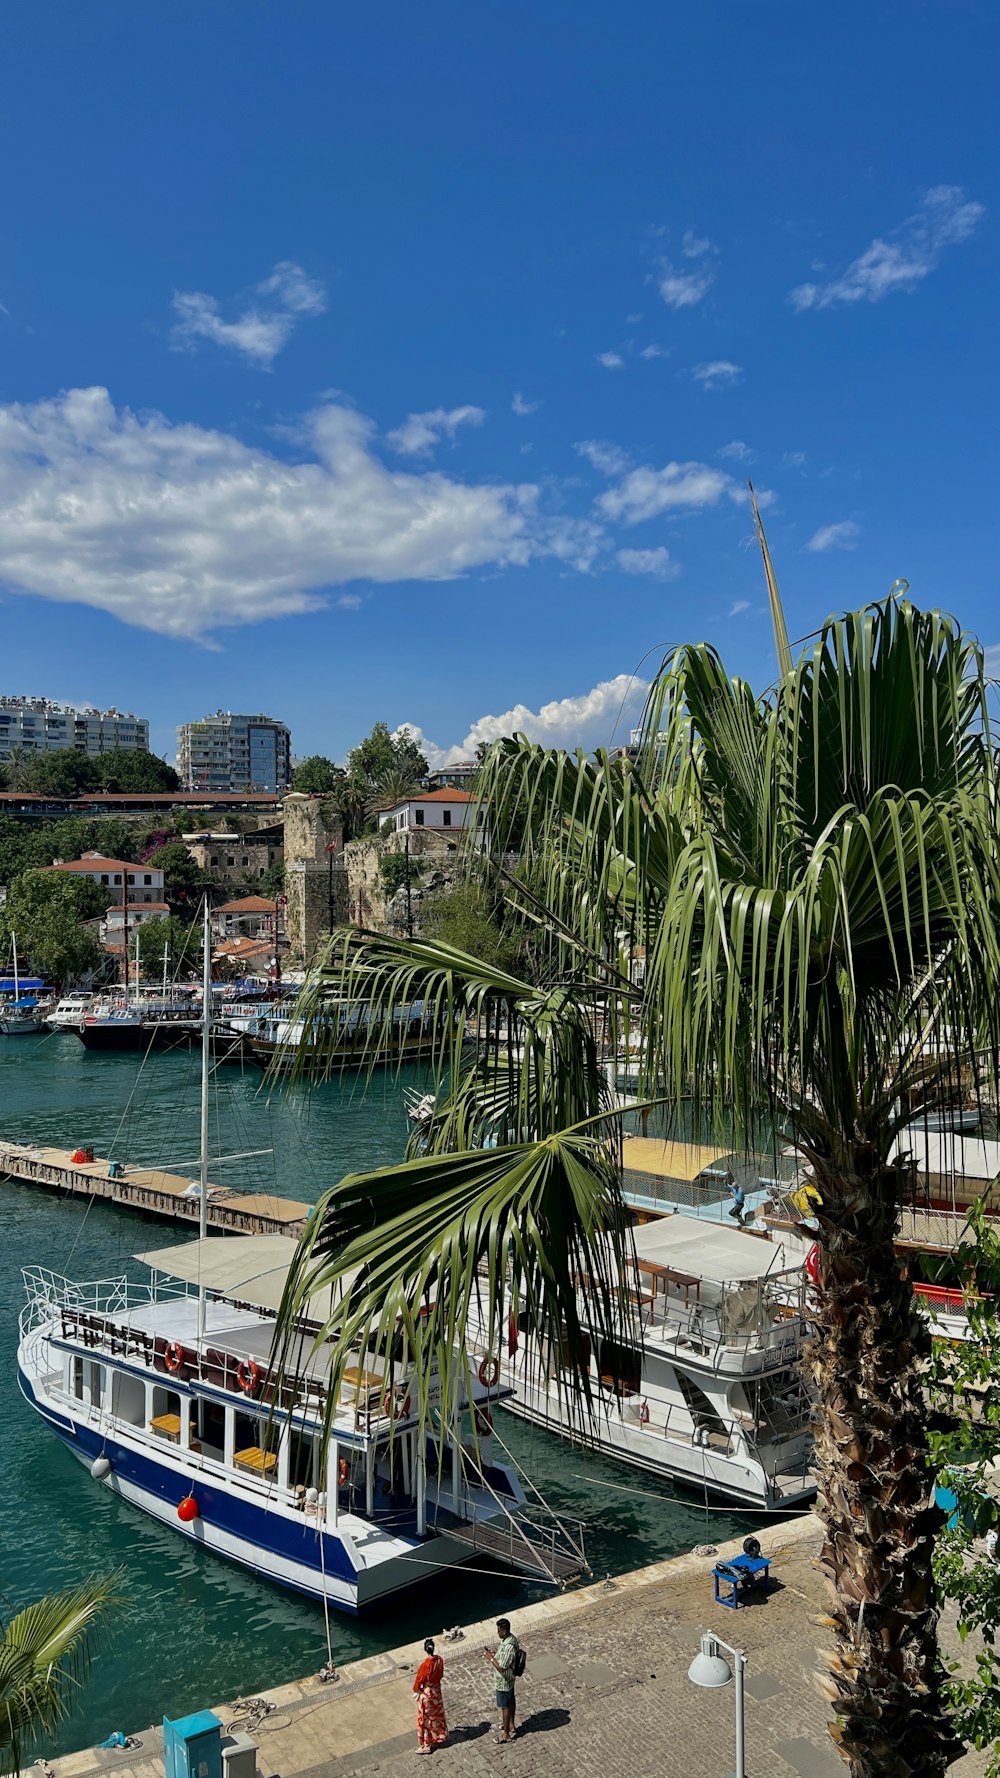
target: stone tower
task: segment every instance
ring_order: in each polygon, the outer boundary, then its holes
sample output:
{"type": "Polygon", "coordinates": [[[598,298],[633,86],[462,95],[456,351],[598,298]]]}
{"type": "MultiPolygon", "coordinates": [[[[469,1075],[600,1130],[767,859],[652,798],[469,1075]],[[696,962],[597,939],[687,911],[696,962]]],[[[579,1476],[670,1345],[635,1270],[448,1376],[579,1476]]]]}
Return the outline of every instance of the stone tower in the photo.
{"type": "Polygon", "coordinates": [[[348,900],[344,860],[342,819],[329,799],[292,793],[283,800],[286,910],[286,929],[293,955],[307,963],[332,928],[345,923],[348,917],[348,900]],[[331,843],[337,848],[331,855],[326,849],[331,843]]]}

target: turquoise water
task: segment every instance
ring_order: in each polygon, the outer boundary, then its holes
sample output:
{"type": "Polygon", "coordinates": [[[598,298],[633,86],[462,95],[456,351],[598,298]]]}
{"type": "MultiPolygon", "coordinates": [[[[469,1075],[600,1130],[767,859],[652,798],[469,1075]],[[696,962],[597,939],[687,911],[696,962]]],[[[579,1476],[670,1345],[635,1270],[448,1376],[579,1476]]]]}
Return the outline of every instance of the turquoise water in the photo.
{"type": "MultiPolygon", "coordinates": [[[[0,1422],[5,1460],[0,1471],[0,1607],[5,1615],[46,1591],[67,1586],[92,1572],[121,1567],[128,1602],[82,1696],[47,1753],[93,1743],[115,1728],[133,1731],[157,1720],[271,1686],[318,1668],[326,1658],[322,1610],[199,1550],[98,1486],[23,1401],[14,1383],[17,1319],[23,1299],[20,1267],[39,1262],[83,1280],[119,1274],[135,1252],[188,1234],[93,1201],[89,1207],[27,1187],[0,1185],[0,1422]]],[[[197,1058],[186,1054],[152,1056],[141,1070],[136,1058],[89,1054],[72,1034],[0,1040],[0,1135],[70,1147],[85,1141],[137,1164],[192,1168],[197,1147],[197,1058]]],[[[281,1084],[269,1093],[258,1074],[219,1070],[212,1093],[212,1146],[215,1153],[272,1148],[275,1153],[213,1171],[214,1179],[310,1200],[345,1173],[400,1159],[406,1138],[402,1081],[380,1076],[365,1086],[353,1077],[314,1088],[281,1084]]],[[[504,1415],[498,1429],[551,1506],[586,1523],[588,1553],[595,1573],[621,1572],[733,1532],[743,1523],[737,1516],[680,1503],[657,1481],[580,1450],[504,1415]]],[[[332,1616],[334,1658],[343,1662],[504,1608],[512,1613],[544,1591],[508,1575],[449,1573],[430,1587],[364,1621],[332,1616]]]]}

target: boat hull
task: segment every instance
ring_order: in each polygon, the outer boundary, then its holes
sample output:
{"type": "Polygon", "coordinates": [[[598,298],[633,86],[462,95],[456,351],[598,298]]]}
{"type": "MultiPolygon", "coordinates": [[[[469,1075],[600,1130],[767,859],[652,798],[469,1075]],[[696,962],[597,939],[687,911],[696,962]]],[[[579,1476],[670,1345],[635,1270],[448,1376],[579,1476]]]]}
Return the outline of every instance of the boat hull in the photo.
{"type": "Polygon", "coordinates": [[[55,1409],[35,1387],[22,1358],[18,1362],[18,1385],[26,1400],[53,1429],[70,1452],[88,1469],[97,1457],[107,1457],[111,1467],[99,1484],[188,1540],[268,1580],[351,1615],[426,1581],[436,1569],[458,1566],[471,1559],[473,1551],[445,1532],[412,1539],[412,1551],[369,1568],[348,1534],[329,1528],[320,1534],[313,1519],[270,1511],[265,1503],[237,1495],[210,1477],[192,1476],[111,1434],[105,1434],[55,1409]],[[185,1523],[176,1516],[179,1502],[190,1492],[198,1503],[198,1517],[185,1523]]]}
{"type": "Polygon", "coordinates": [[[160,1051],[191,1047],[200,1037],[200,1029],[196,1023],[130,1023],[110,1020],[91,1023],[83,1023],[75,1028],[86,1049],[98,1052],[145,1053],[151,1049],[160,1051]]]}

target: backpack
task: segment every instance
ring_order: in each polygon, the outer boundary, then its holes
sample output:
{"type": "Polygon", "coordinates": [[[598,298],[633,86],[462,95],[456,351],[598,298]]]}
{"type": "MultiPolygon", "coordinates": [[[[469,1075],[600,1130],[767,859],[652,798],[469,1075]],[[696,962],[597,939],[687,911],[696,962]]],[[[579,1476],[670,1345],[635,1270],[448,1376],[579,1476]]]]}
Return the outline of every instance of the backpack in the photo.
{"type": "Polygon", "coordinates": [[[513,1674],[518,1678],[522,1676],[526,1670],[527,1658],[526,1651],[519,1643],[515,1655],[513,1674]]]}

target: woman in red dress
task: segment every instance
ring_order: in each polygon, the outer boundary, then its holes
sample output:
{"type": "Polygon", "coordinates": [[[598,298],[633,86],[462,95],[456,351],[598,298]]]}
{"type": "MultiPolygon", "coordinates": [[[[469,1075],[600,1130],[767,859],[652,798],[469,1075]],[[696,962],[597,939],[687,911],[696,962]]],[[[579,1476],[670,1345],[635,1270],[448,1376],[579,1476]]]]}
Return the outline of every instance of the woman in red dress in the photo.
{"type": "Polygon", "coordinates": [[[441,1690],[444,1668],[444,1661],[434,1653],[435,1647],[433,1640],[429,1638],[423,1643],[426,1657],[418,1668],[412,1691],[418,1696],[417,1722],[418,1750],[420,1754],[429,1754],[435,1747],[446,1744],[448,1732],[441,1690]]]}

